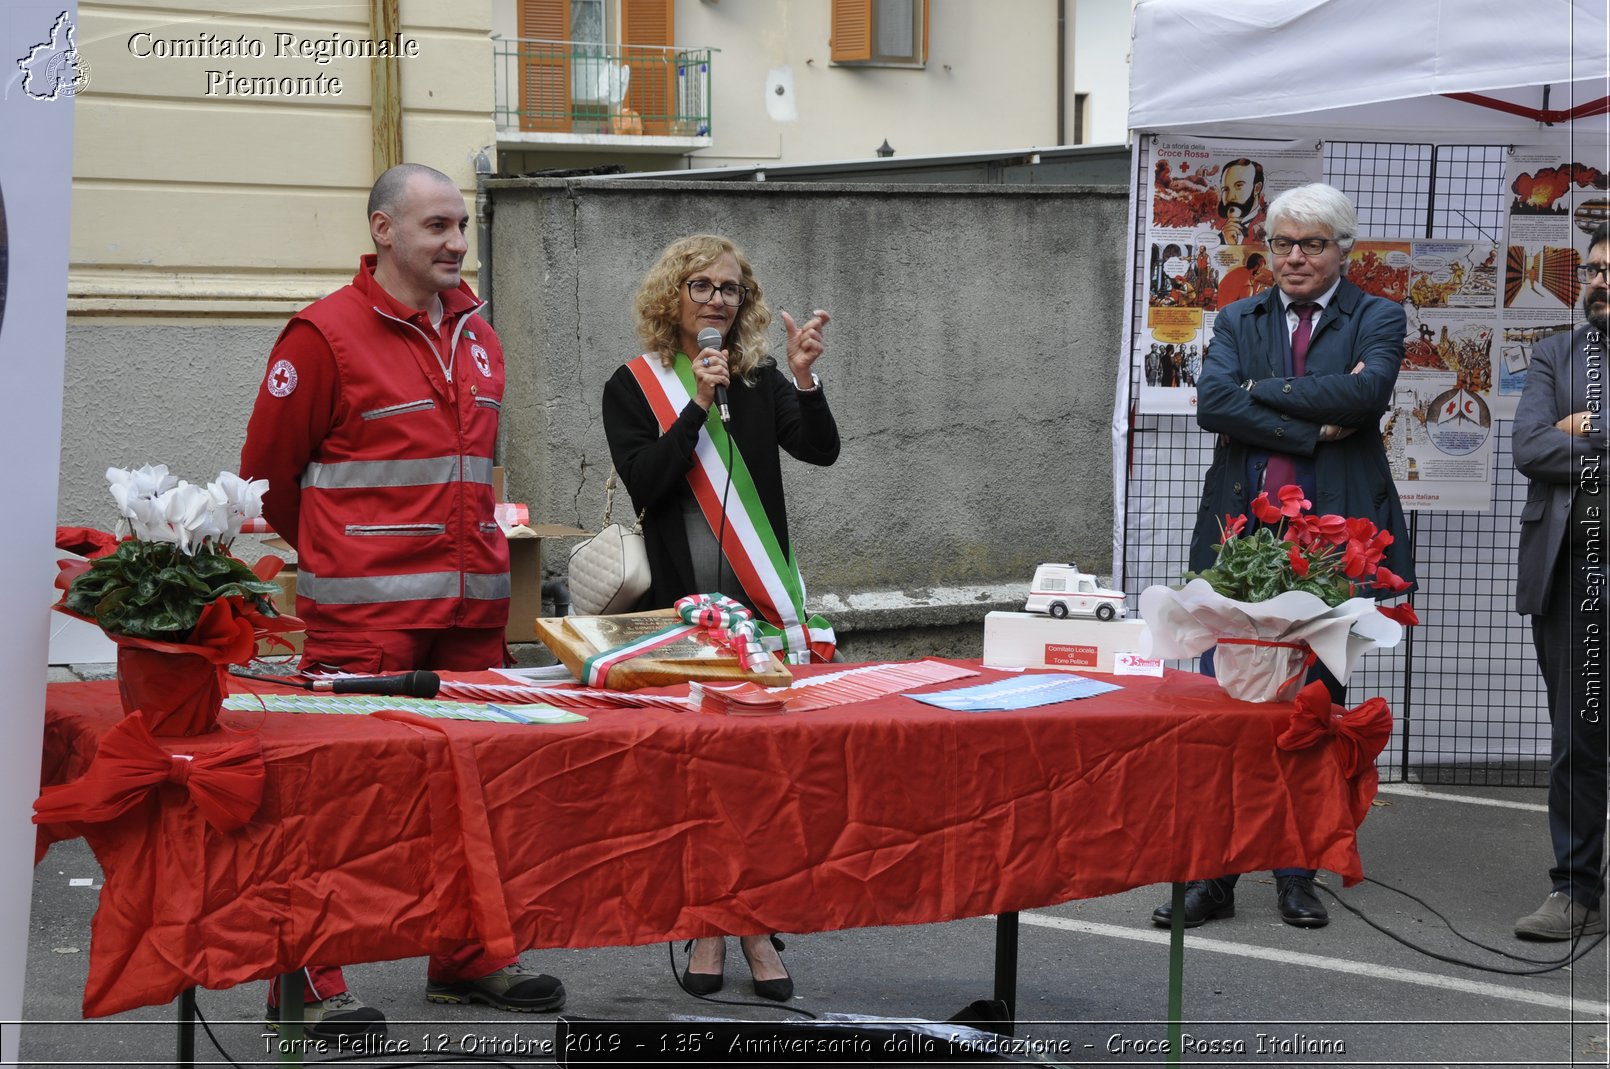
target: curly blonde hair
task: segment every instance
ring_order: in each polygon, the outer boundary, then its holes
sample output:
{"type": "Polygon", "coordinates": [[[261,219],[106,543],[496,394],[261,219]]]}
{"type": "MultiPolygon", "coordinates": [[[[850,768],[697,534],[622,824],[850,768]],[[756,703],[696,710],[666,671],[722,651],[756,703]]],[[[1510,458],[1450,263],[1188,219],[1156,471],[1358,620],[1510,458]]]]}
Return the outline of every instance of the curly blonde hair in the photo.
{"type": "Polygon", "coordinates": [[[679,239],[666,247],[645,277],[635,298],[634,311],[637,331],[648,350],[657,354],[665,367],[670,367],[680,346],[679,325],[684,282],[728,253],[738,262],[742,284],[749,290],[745,303],[739,307],[727,337],[731,372],[748,383],[754,370],[767,358],[768,348],[766,337],[773,318],[747,258],[733,242],[719,235],[697,234],[679,239]]]}

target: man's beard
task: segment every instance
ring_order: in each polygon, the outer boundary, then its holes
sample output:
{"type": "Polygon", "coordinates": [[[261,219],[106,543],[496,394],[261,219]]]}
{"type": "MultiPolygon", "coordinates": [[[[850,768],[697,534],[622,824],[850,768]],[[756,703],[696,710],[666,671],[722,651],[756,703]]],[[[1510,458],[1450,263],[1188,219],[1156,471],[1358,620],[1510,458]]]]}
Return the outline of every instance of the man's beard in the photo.
{"type": "Polygon", "coordinates": [[[1603,289],[1595,289],[1587,292],[1583,299],[1583,307],[1588,323],[1602,334],[1610,334],[1610,293],[1603,289]]]}
{"type": "Polygon", "coordinates": [[[1257,195],[1255,194],[1245,200],[1239,202],[1226,200],[1221,197],[1218,212],[1221,217],[1238,220],[1246,219],[1253,215],[1257,202],[1257,195]]]}

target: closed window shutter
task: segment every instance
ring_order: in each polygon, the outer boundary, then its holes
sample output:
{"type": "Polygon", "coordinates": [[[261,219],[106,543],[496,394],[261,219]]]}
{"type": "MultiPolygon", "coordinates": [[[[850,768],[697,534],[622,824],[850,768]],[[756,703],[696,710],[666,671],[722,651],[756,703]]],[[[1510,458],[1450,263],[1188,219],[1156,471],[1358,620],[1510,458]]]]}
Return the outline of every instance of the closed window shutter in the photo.
{"type": "Polygon", "coordinates": [[[866,62],[872,59],[872,0],[832,0],[830,58],[836,62],[866,62]]]}
{"type": "MultiPolygon", "coordinates": [[[[520,129],[528,131],[569,132],[571,128],[571,65],[566,44],[537,44],[523,40],[519,45],[521,56],[519,64],[520,129]]],[[[520,38],[551,42],[566,42],[570,37],[569,0],[520,0],[517,12],[517,33],[520,38]]]]}
{"type": "Polygon", "coordinates": [[[917,62],[925,65],[928,57],[929,19],[929,0],[922,0],[921,19],[921,35],[920,52],[916,58],[917,62]]]}
{"type": "Polygon", "coordinates": [[[661,135],[669,133],[678,116],[677,95],[678,72],[675,53],[669,50],[674,44],[674,0],[620,0],[620,34],[624,61],[631,70],[625,106],[639,114],[644,134],[661,135]]]}

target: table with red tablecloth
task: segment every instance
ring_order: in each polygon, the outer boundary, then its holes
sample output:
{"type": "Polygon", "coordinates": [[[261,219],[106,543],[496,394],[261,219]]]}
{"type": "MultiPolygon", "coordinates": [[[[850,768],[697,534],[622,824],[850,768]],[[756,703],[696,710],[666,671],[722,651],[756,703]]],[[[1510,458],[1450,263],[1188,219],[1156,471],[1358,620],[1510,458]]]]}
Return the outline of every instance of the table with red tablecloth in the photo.
{"type": "MultiPolygon", "coordinates": [[[[1159,883],[1288,865],[1332,869],[1350,883],[1362,875],[1355,834],[1367,785],[1349,779],[1330,739],[1294,752],[1276,745],[1295,707],[1231,701],[1210,679],[1171,671],[1161,678],[1116,677],[1122,691],[1020,712],[951,712],[898,696],[775,717],[733,717],[670,709],[597,709],[582,723],[522,726],[226,710],[222,732],[160,742],[169,752],[202,755],[253,734],[262,742],[263,801],[252,822],[229,834],[208,825],[180,783],[164,783],[110,822],[49,825],[48,838],[86,837],[106,877],[94,921],[84,1015],[93,1017],[170,1001],[190,985],[218,989],[316,964],[339,965],[422,956],[476,939],[498,954],[529,948],[633,945],[726,932],[805,932],[1002,914],[1159,883]]],[[[115,682],[52,685],[48,690],[43,781],[47,786],[79,778],[121,713],[115,682]]],[[[939,690],[1002,678],[988,669],[939,690]]],[[[238,689],[284,692],[233,678],[238,689]]]]}

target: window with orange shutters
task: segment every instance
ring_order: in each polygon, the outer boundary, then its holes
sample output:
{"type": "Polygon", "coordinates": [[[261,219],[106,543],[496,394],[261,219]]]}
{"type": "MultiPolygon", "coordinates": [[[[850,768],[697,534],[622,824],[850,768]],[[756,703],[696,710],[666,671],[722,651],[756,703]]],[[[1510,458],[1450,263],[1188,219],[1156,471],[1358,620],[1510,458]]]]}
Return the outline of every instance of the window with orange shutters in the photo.
{"type": "Polygon", "coordinates": [[[925,64],[927,56],[928,0],[832,0],[830,55],[835,64],[918,66],[925,64]]]}
{"type": "Polygon", "coordinates": [[[517,12],[517,35],[521,38],[519,70],[519,128],[524,131],[568,132],[572,129],[571,64],[568,52],[570,33],[570,0],[519,0],[517,12]]]}
{"type": "Polygon", "coordinates": [[[663,135],[671,132],[679,116],[678,97],[678,59],[674,48],[674,0],[620,0],[620,39],[623,63],[631,70],[624,107],[641,119],[643,135],[663,135]]]}

